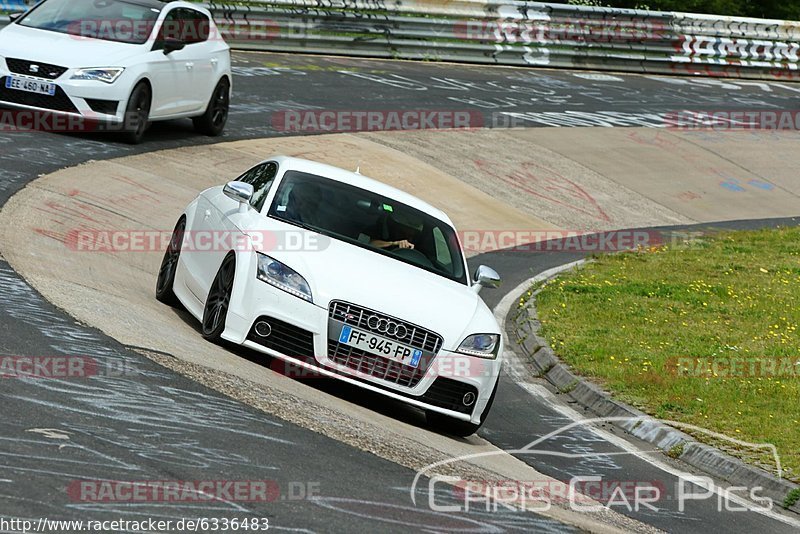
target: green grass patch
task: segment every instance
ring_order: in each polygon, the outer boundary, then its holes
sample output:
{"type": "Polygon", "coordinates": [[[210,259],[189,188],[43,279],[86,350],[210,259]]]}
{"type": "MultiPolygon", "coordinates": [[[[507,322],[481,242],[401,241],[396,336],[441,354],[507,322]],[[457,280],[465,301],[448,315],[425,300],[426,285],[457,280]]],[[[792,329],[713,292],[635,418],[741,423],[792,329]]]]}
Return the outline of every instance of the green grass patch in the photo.
{"type": "Polygon", "coordinates": [[[797,488],[791,491],[790,491],[785,500],[783,504],[784,508],[790,508],[800,500],[800,488],[797,488]]]}
{"type": "MultiPolygon", "coordinates": [[[[559,277],[543,287],[536,300],[543,335],[562,359],[578,373],[599,382],[617,397],[659,418],[696,425],[748,443],[770,443],[776,445],[786,478],[800,481],[800,364],[800,331],[800,228],[784,228],[776,230],[720,233],[687,246],[601,256],[578,271],[559,277]],[[734,377],[729,371],[731,364],[740,365],[734,377]]],[[[775,463],[768,451],[709,437],[701,432],[687,431],[699,440],[721,447],[730,453],[775,473],[775,463]]]]}
{"type": "Polygon", "coordinates": [[[684,451],[685,443],[681,442],[681,443],[677,444],[668,450],[666,454],[670,457],[676,459],[680,458],[684,451]]]}

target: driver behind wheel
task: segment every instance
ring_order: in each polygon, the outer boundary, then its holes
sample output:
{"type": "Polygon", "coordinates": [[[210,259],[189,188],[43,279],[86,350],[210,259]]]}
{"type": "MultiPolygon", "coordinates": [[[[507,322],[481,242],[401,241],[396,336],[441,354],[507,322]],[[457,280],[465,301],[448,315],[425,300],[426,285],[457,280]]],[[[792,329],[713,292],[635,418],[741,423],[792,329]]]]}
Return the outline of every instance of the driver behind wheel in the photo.
{"type": "Polygon", "coordinates": [[[396,247],[402,249],[414,249],[416,240],[418,239],[421,231],[421,225],[417,225],[410,219],[399,214],[390,213],[379,222],[379,231],[373,233],[385,238],[383,239],[377,238],[371,239],[370,244],[378,248],[387,248],[396,247]]]}
{"type": "Polygon", "coordinates": [[[290,219],[303,223],[315,226],[320,226],[319,215],[320,201],[321,193],[319,187],[315,184],[307,182],[298,182],[293,187],[289,195],[286,216],[290,219]]]}

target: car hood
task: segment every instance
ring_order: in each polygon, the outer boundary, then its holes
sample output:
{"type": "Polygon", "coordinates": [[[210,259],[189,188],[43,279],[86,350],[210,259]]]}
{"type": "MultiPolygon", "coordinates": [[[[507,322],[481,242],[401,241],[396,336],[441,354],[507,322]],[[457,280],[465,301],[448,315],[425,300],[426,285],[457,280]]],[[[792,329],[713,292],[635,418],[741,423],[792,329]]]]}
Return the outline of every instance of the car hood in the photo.
{"type": "Polygon", "coordinates": [[[126,66],[124,60],[142,53],[142,45],[138,45],[86,38],[50,31],[24,27],[13,23],[0,31],[0,56],[18,58],[71,68],[126,66]]]}
{"type": "MultiPolygon", "coordinates": [[[[481,299],[470,287],[378,253],[344,242],[320,236],[321,250],[289,251],[261,250],[266,254],[284,263],[305,277],[309,284],[316,305],[327,308],[332,300],[341,300],[387,314],[434,331],[444,337],[444,349],[454,350],[466,334],[484,332],[500,332],[493,316],[481,299]]],[[[275,222],[283,229],[290,229],[294,232],[306,232],[295,227],[275,222]]]]}

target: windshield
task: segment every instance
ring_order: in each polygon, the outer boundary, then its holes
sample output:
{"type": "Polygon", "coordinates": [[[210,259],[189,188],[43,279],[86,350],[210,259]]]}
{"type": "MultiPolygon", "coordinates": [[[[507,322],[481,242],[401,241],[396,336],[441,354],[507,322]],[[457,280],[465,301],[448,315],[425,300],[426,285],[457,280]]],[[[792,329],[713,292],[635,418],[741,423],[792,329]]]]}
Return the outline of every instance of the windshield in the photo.
{"type": "Polygon", "coordinates": [[[360,188],[315,175],[287,170],[268,213],[270,217],[306,228],[398,260],[466,285],[466,279],[462,253],[454,229],[446,223],[421,211],[391,199],[360,188]]]}
{"type": "Polygon", "coordinates": [[[46,0],[34,8],[19,20],[18,24],[28,27],[73,35],[79,37],[92,38],[134,44],[142,44],[147,42],[160,12],[157,8],[119,0],[46,0]]]}

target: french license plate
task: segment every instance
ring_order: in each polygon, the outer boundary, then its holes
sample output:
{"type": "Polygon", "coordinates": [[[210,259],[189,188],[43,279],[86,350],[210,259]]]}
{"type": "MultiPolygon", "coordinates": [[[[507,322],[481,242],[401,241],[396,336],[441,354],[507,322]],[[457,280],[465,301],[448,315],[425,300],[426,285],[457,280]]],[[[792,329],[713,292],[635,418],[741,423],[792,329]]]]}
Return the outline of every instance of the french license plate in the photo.
{"type": "Polygon", "coordinates": [[[378,354],[412,367],[418,367],[422,355],[422,351],[390,339],[369,332],[356,329],[349,326],[343,326],[341,333],[339,337],[339,342],[374,354],[378,354]]]}
{"type": "Polygon", "coordinates": [[[5,83],[6,88],[45,95],[54,96],[56,91],[56,84],[33,79],[11,76],[7,76],[5,83]]]}

